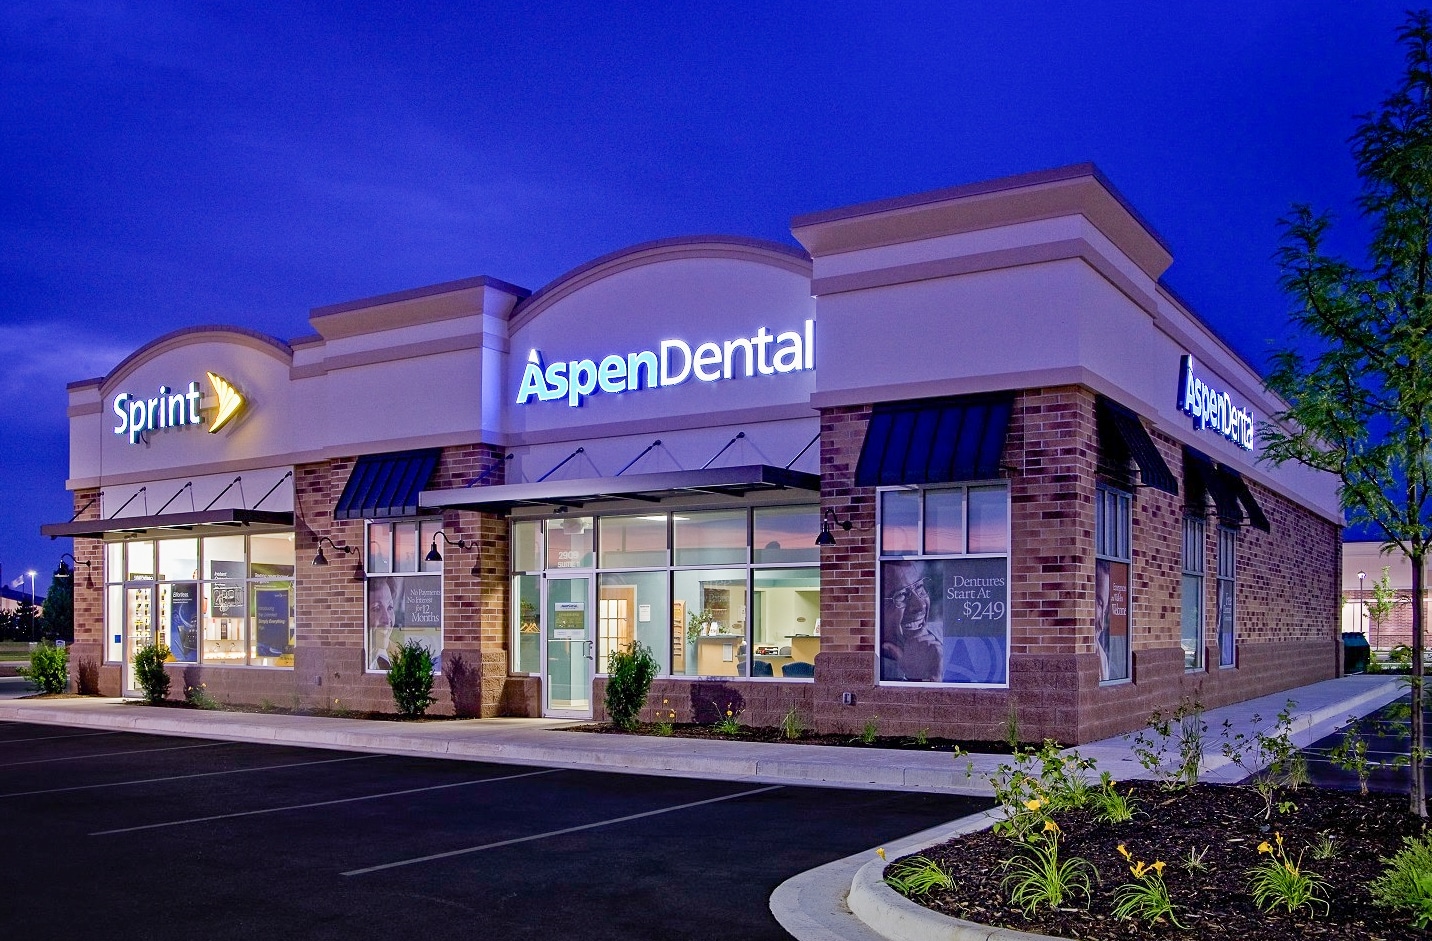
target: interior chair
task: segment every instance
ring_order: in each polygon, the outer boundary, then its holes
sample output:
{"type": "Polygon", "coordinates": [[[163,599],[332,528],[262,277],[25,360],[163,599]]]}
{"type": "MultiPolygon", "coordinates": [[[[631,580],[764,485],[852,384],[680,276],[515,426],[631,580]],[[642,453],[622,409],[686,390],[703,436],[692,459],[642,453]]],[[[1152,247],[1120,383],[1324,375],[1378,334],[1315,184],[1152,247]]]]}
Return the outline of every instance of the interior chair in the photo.
{"type": "Polygon", "coordinates": [[[814,674],[814,664],[807,662],[796,661],[785,664],[782,668],[782,676],[787,677],[813,678],[814,674]]]}

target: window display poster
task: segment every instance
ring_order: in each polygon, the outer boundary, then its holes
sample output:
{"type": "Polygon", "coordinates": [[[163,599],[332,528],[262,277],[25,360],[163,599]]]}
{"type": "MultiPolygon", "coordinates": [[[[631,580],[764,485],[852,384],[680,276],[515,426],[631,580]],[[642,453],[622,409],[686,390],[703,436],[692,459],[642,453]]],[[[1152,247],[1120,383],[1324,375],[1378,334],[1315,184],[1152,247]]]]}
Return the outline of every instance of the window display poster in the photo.
{"type": "Polygon", "coordinates": [[[256,655],[262,657],[278,657],[290,651],[289,638],[289,589],[271,589],[257,588],[255,592],[256,638],[256,655]]]}
{"type": "Polygon", "coordinates": [[[232,561],[216,561],[209,562],[210,573],[212,580],[210,591],[210,616],[217,618],[241,618],[246,617],[245,564],[242,560],[232,561]]]}
{"type": "Polygon", "coordinates": [[[1217,586],[1218,620],[1218,644],[1220,655],[1220,666],[1226,667],[1233,666],[1235,661],[1234,650],[1234,582],[1230,579],[1219,579],[1217,586]]]}
{"type": "Polygon", "coordinates": [[[880,676],[883,681],[935,682],[961,684],[1004,684],[1007,680],[1008,575],[1006,558],[995,558],[893,561],[882,563],[882,614],[880,628],[880,676]]]}
{"type": "Polygon", "coordinates": [[[433,654],[435,671],[440,669],[442,594],[441,575],[385,576],[371,577],[367,580],[369,645],[369,669],[386,671],[391,665],[391,654],[410,637],[421,640],[433,654]]]}
{"type": "Polygon", "coordinates": [[[1094,620],[1096,648],[1099,655],[1102,681],[1129,679],[1131,674],[1129,624],[1130,586],[1130,568],[1129,563],[1100,559],[1096,563],[1095,594],[1095,616],[1094,620]]]}
{"type": "Polygon", "coordinates": [[[169,585],[169,633],[168,644],[173,660],[181,662],[195,662],[197,658],[198,595],[199,585],[194,582],[182,582],[169,585]]]}

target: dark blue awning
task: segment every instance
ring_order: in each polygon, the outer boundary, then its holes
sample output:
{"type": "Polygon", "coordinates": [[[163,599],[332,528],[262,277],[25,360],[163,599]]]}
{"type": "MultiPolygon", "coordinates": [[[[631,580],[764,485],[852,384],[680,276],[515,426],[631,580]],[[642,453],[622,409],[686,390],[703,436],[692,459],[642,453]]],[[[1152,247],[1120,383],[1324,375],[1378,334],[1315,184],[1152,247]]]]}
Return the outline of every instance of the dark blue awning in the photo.
{"type": "Polygon", "coordinates": [[[1014,392],[1005,392],[896,403],[880,403],[874,407],[856,469],[856,486],[920,485],[996,479],[999,475],[1000,463],[1012,411],[1014,392]]]}
{"type": "Polygon", "coordinates": [[[1213,460],[1207,455],[1195,449],[1184,446],[1184,473],[1186,504],[1190,510],[1200,515],[1206,511],[1206,500],[1212,496],[1221,525],[1239,527],[1245,520],[1258,529],[1270,533],[1270,522],[1259,506],[1241,475],[1235,470],[1213,460]]]}
{"type": "Polygon", "coordinates": [[[334,511],[334,518],[340,520],[391,518],[416,515],[420,510],[419,495],[430,480],[439,458],[440,449],[423,449],[362,456],[358,459],[334,511]]]}
{"type": "Polygon", "coordinates": [[[1139,467],[1141,484],[1174,495],[1179,494],[1177,481],[1144,427],[1137,414],[1121,405],[1100,395],[1096,404],[1096,414],[1100,435],[1101,448],[1112,458],[1126,467],[1130,459],[1139,467]]]}

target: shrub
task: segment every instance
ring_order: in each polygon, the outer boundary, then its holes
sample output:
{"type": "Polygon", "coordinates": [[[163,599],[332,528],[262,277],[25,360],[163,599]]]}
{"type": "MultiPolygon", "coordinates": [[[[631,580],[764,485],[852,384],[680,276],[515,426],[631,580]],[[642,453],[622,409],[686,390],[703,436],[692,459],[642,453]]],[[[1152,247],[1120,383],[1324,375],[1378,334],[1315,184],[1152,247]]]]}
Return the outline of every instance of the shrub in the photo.
{"type": "Polygon", "coordinates": [[[408,639],[394,654],[387,677],[397,709],[401,715],[409,717],[421,717],[435,701],[431,694],[434,682],[434,665],[432,655],[427,646],[418,639],[408,639]]]}
{"type": "Polygon", "coordinates": [[[83,657],[77,661],[76,683],[78,695],[87,696],[96,696],[100,694],[99,679],[99,669],[97,661],[93,658],[83,657]]]}
{"type": "Polygon", "coordinates": [[[136,650],[133,659],[136,681],[143,693],[145,701],[150,704],[157,704],[167,698],[171,679],[163,666],[169,655],[169,649],[162,642],[143,646],[136,650]]]}
{"type": "Polygon", "coordinates": [[[1390,858],[1382,860],[1386,867],[1385,872],[1369,885],[1375,904],[1408,914],[1417,928],[1424,930],[1432,926],[1432,835],[1420,837],[1406,837],[1403,848],[1390,858]]]}
{"type": "Polygon", "coordinates": [[[638,715],[645,706],[658,665],[650,649],[642,643],[634,641],[625,650],[619,649],[611,651],[608,662],[608,678],[605,694],[606,710],[613,724],[627,731],[636,726],[638,715]]]}
{"type": "Polygon", "coordinates": [[[205,710],[222,710],[221,704],[208,693],[206,684],[201,682],[195,685],[185,685],[185,697],[187,702],[194,707],[205,710]]]}
{"type": "Polygon", "coordinates": [[[30,667],[18,669],[18,674],[30,680],[43,694],[56,694],[65,692],[68,687],[68,649],[57,647],[47,640],[37,645],[30,655],[30,667]]]}
{"type": "Polygon", "coordinates": [[[1163,877],[1164,863],[1158,860],[1151,865],[1135,859],[1123,843],[1117,848],[1128,864],[1135,881],[1121,885],[1115,892],[1115,906],[1113,912],[1115,918],[1137,920],[1154,923],[1166,918],[1174,927],[1186,930],[1186,926],[1177,921],[1173,904],[1163,877]]]}

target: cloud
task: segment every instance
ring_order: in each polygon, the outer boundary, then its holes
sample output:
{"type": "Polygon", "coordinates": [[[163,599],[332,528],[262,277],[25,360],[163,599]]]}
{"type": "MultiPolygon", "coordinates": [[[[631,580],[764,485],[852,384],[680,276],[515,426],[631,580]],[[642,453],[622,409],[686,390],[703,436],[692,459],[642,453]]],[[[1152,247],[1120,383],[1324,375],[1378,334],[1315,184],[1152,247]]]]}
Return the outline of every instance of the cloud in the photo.
{"type": "Polygon", "coordinates": [[[109,339],[88,340],[75,332],[73,324],[65,322],[35,322],[21,325],[0,325],[0,350],[4,351],[0,364],[0,408],[6,416],[8,430],[47,431],[66,429],[66,385],[70,382],[104,375],[131,351],[132,345],[109,339]]]}

